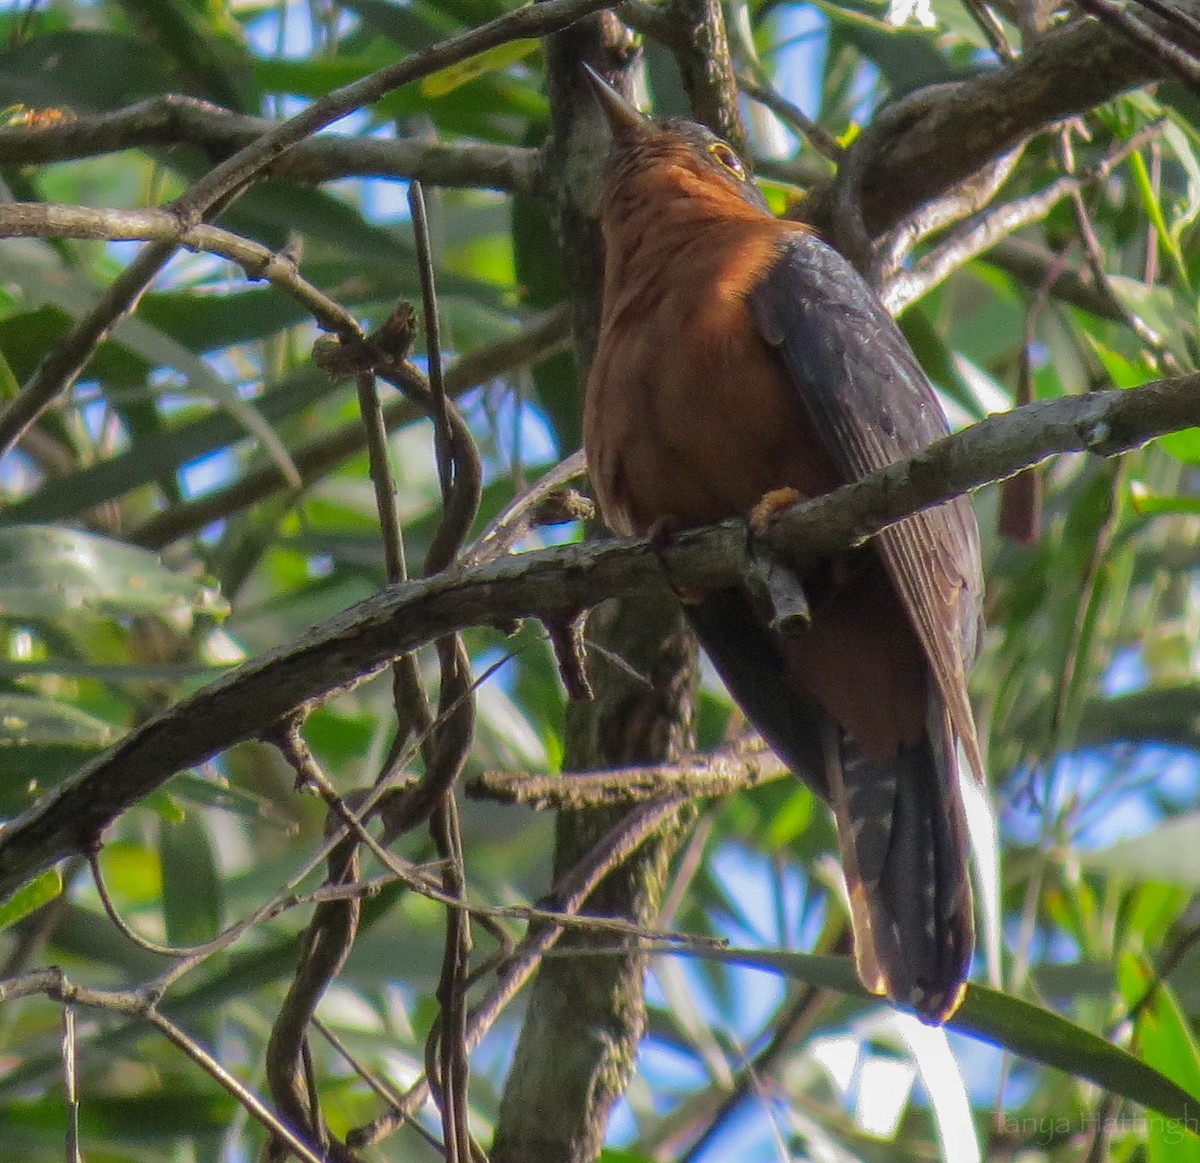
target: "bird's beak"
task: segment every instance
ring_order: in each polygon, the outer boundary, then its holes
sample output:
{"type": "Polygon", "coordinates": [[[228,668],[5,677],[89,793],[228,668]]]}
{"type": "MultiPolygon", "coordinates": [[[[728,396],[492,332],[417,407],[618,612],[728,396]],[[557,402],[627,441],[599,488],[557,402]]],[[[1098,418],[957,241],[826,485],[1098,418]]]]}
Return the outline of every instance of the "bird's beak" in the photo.
{"type": "Polygon", "coordinates": [[[641,135],[645,133],[649,125],[648,119],[639,111],[599,74],[590,66],[585,63],[583,67],[591,86],[594,98],[607,120],[614,137],[619,140],[641,135]]]}

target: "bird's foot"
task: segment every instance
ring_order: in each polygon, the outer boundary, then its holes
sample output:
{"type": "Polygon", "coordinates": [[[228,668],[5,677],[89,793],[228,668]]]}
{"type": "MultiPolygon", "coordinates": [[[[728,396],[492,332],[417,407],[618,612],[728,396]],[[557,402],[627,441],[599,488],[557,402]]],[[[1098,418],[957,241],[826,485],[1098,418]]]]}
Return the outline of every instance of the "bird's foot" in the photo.
{"type": "MultiPolygon", "coordinates": [[[[684,530],[685,526],[673,515],[665,515],[657,518],[646,533],[652,550],[660,556],[668,547],[672,538],[678,533],[684,530]]],[[[685,605],[695,605],[702,601],[707,594],[706,590],[685,588],[672,581],[671,588],[677,599],[685,605]]]]}
{"type": "Polygon", "coordinates": [[[683,527],[678,518],[671,515],[666,515],[656,518],[649,528],[646,534],[652,547],[656,553],[666,549],[674,535],[681,531],[683,527]]]}
{"type": "Polygon", "coordinates": [[[757,536],[765,536],[781,512],[796,504],[810,499],[792,487],[785,487],[771,490],[763,495],[750,512],[749,521],[752,532],[757,536]]]}
{"type": "Polygon", "coordinates": [[[778,559],[767,545],[758,540],[768,533],[780,512],[807,498],[796,489],[788,487],[768,491],[752,509],[748,519],[751,532],[749,581],[751,593],[761,616],[775,632],[786,636],[800,634],[807,629],[811,621],[811,611],[801,580],[791,568],[778,559]]]}

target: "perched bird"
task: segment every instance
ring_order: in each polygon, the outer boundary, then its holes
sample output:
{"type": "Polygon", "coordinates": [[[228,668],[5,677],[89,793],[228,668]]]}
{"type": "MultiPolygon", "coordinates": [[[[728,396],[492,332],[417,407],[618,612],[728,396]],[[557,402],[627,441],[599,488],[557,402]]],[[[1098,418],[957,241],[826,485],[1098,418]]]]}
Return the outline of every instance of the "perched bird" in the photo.
{"type": "MultiPolygon", "coordinates": [[[[647,118],[588,70],[613,134],[601,212],[605,259],[600,332],[586,387],[583,432],[593,486],[605,524],[621,535],[666,533],[746,514],[764,522],[778,505],[823,493],[914,453],[949,430],[935,395],[905,339],[871,288],[842,257],[801,224],[775,219],[732,148],[695,123],[647,118]]],[[[974,942],[967,835],[957,775],[963,758],[981,779],[983,767],[964,677],[979,636],[982,587],[977,525],[968,499],[960,498],[908,518],[802,578],[810,616],[806,628],[781,634],[742,587],[689,596],[687,610],[701,642],[741,709],[783,760],[833,808],[850,901],[857,971],[865,986],[935,1024],[948,1019],[962,999],[974,942]]]]}

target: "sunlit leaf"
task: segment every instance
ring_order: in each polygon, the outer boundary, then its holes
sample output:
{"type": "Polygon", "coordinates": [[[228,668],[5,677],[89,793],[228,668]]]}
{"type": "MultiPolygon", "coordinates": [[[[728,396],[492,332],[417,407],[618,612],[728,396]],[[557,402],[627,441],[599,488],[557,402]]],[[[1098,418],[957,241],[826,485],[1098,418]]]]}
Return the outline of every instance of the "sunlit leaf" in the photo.
{"type": "MultiPolygon", "coordinates": [[[[953,1028],[1008,1049],[1014,1053],[1093,1082],[1115,1094],[1127,1097],[1171,1118],[1185,1120],[1199,1099],[1135,1056],[1053,1012],[988,987],[970,983],[965,999],[948,1024],[953,1028]]],[[[817,986],[858,997],[868,996],[859,981],[851,958],[785,953],[753,952],[742,950],[693,950],[693,955],[732,964],[745,965],[783,974],[817,986]]]]}
{"type": "Polygon", "coordinates": [[[2,902],[0,902],[0,930],[5,929],[35,910],[55,899],[62,892],[62,877],[59,869],[52,868],[38,876],[2,902]]]}
{"type": "Polygon", "coordinates": [[[540,46],[539,40],[515,40],[486,51],[426,77],[420,83],[421,91],[429,97],[440,97],[487,72],[503,69],[525,58],[540,46]]]}
{"type": "Polygon", "coordinates": [[[1193,465],[1200,465],[1200,428],[1188,428],[1159,437],[1157,441],[1158,446],[1185,463],[1193,465]]]}
{"type": "Polygon", "coordinates": [[[107,616],[150,614],[165,616],[220,615],[226,608],[215,589],[204,581],[166,569],[155,554],[118,541],[66,527],[34,525],[0,526],[0,613],[26,618],[56,618],[80,611],[107,616]]]}
{"type": "Polygon", "coordinates": [[[1075,857],[1088,866],[1118,873],[1135,880],[1157,882],[1200,888],[1200,812],[1188,812],[1165,821],[1139,836],[1119,842],[1105,849],[1077,853],[1075,857]]]}
{"type": "MultiPolygon", "coordinates": [[[[1200,1094],[1200,1053],[1187,1016],[1183,1011],[1169,983],[1161,981],[1137,957],[1126,955],[1120,959],[1118,978],[1126,1006],[1136,1007],[1135,1044],[1147,1063],[1173,1079],[1193,1094],[1200,1094]]],[[[1146,1119],[1147,1159],[1152,1163],[1200,1163],[1200,1140],[1196,1137],[1194,1123],[1181,1125],[1174,1119],[1146,1119]]]]}

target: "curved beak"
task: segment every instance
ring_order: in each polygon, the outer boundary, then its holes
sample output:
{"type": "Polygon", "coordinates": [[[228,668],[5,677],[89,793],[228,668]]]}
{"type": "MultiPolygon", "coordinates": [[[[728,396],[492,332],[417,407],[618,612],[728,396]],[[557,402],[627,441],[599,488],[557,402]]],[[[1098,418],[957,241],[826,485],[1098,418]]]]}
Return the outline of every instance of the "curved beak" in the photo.
{"type": "Polygon", "coordinates": [[[628,101],[594,69],[585,63],[583,67],[597,104],[605,116],[615,139],[627,138],[645,133],[649,127],[649,120],[628,101]]]}

